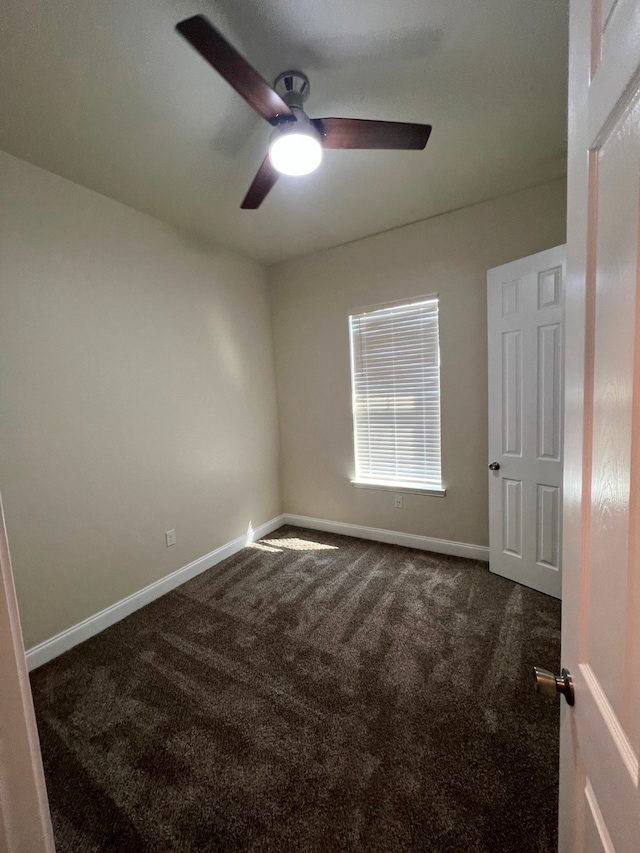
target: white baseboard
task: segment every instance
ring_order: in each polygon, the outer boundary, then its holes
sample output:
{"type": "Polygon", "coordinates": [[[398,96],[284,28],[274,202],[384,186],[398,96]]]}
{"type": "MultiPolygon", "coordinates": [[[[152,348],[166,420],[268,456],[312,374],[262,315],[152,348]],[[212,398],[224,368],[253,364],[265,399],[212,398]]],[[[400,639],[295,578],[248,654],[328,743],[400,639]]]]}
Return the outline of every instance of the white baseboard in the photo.
{"type": "Polygon", "coordinates": [[[284,522],[291,525],[393,544],[439,553],[489,562],[489,547],[440,539],[376,528],[285,513],[284,522]]]}
{"type": "Polygon", "coordinates": [[[222,546],[55,636],[33,647],[26,652],[27,665],[30,671],[42,665],[114,624],[139,609],[225,559],[235,554],[248,544],[264,537],[284,524],[313,529],[435,552],[485,561],[489,560],[489,549],[485,547],[388,530],[285,513],[275,518],[244,535],[222,546]]]}
{"type": "Polygon", "coordinates": [[[284,516],[281,515],[237,538],[118,602],[51,638],[33,647],[26,652],[26,658],[29,671],[33,670],[87,639],[99,633],[132,613],[239,551],[248,544],[267,535],[285,523],[284,516]]]}

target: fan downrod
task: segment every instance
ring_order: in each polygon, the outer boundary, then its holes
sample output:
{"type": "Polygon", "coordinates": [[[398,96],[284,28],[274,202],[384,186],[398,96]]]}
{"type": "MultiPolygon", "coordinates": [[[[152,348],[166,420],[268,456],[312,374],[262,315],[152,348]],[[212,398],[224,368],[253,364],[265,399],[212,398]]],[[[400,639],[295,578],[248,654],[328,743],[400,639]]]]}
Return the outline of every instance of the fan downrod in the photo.
{"type": "Polygon", "coordinates": [[[291,70],[280,73],[274,83],[273,87],[275,91],[290,108],[303,109],[303,105],[310,93],[310,86],[308,77],[302,72],[294,70],[291,70]]]}

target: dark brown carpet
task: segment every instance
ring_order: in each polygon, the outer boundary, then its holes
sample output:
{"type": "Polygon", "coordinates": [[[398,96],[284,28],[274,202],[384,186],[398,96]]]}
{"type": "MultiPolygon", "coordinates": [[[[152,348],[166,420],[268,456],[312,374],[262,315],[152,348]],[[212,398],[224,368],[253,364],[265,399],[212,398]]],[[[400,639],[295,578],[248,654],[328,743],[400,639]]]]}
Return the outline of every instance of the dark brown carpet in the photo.
{"type": "Polygon", "coordinates": [[[58,851],[271,851],[282,853],[433,851],[552,852],[556,846],[558,704],[534,694],[530,672],[533,663],[558,669],[560,606],[555,600],[490,574],[482,563],[290,527],[283,528],[33,673],[32,681],[58,851]]]}

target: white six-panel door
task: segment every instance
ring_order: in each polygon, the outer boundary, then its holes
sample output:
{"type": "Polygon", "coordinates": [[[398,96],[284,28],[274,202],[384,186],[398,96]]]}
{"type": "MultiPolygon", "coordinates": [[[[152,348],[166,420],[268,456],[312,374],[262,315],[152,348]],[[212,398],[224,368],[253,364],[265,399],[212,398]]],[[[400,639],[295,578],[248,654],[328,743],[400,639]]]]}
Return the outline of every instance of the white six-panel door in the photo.
{"type": "Polygon", "coordinates": [[[561,560],[563,349],[565,246],[560,246],[488,271],[489,440],[489,463],[499,468],[489,471],[490,539],[490,570],[555,597],[561,596],[561,560]]]}
{"type": "Polygon", "coordinates": [[[566,318],[566,367],[563,633],[562,644],[563,665],[571,671],[575,684],[575,707],[564,709],[561,726],[560,851],[635,853],[640,850],[640,350],[640,0],[571,0],[570,17],[568,240],[566,318]]]}

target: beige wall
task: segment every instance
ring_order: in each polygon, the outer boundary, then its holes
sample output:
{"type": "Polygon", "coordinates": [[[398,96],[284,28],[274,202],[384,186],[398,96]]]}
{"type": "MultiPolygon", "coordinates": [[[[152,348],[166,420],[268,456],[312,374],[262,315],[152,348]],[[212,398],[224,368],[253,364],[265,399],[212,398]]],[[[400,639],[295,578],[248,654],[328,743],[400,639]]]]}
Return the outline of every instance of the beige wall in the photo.
{"type": "Polygon", "coordinates": [[[257,264],[190,243],[189,238],[151,218],[5,154],[0,154],[0,479],[26,647],[42,641],[227,542],[280,513],[277,461],[278,448],[271,331],[264,270],[257,264]],[[178,544],[167,549],[163,531],[175,527],[178,544]]]}
{"type": "Polygon", "coordinates": [[[169,226],[0,152],[0,478],[26,647],[39,643],[205,554],[284,511],[476,544],[487,544],[486,443],[486,269],[564,241],[565,193],[560,181],[270,268],[272,318],[269,313],[264,270],[254,262],[202,247],[169,226]],[[447,498],[406,495],[404,510],[394,510],[392,493],[352,488],[348,480],[353,475],[347,315],[362,306],[434,292],[440,293],[442,374],[443,473],[447,498]],[[279,501],[278,432],[270,318],[275,336],[284,507],[279,501]],[[176,528],[178,544],[167,549],[163,531],[176,528]]]}
{"type": "Polygon", "coordinates": [[[269,272],[272,301],[280,425],[283,501],[286,512],[480,545],[488,545],[486,272],[490,268],[565,242],[566,195],[564,179],[272,267],[269,272]],[[433,293],[440,295],[443,480],[447,490],[446,498],[406,494],[402,510],[393,508],[393,493],[352,488],[353,460],[349,363],[348,314],[370,304],[433,293]]]}

